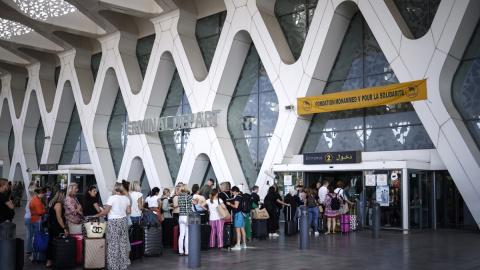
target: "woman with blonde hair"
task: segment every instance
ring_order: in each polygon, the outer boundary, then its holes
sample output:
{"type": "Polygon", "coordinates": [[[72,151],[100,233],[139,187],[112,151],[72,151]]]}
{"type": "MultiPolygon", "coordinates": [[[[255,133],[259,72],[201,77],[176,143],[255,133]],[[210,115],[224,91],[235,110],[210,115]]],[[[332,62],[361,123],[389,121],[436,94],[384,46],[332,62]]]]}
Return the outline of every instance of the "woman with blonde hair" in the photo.
{"type": "Polygon", "coordinates": [[[146,210],[143,206],[143,195],[141,192],[141,182],[139,181],[134,181],[132,185],[131,184],[130,195],[132,202],[131,213],[130,218],[133,224],[134,223],[140,224],[141,217],[142,213],[142,211],[146,210]]]}
{"type": "Polygon", "coordinates": [[[183,184],[180,190],[181,194],[178,197],[179,213],[179,217],[180,235],[178,239],[179,255],[188,255],[188,216],[192,211],[192,204],[198,204],[198,199],[196,200],[193,199],[192,195],[190,195],[190,189],[188,184],[183,184]],[[185,242],[185,250],[184,247],[184,240],[185,242]]]}
{"type": "Polygon", "coordinates": [[[178,197],[181,193],[181,189],[183,184],[179,184],[181,183],[177,184],[175,188],[174,189],[174,194],[172,198],[173,206],[173,217],[177,219],[178,221],[179,217],[179,212],[178,197]]]}
{"type": "Polygon", "coordinates": [[[127,239],[128,235],[127,228],[127,215],[131,213],[130,199],[124,195],[124,186],[120,183],[117,182],[114,188],[115,194],[109,197],[104,210],[100,213],[92,217],[102,217],[108,215],[108,225],[106,233],[107,249],[107,263],[108,269],[126,269],[128,264],[127,251],[127,239]]]}
{"type": "Polygon", "coordinates": [[[163,194],[161,199],[162,201],[162,220],[164,220],[167,218],[171,218],[173,217],[171,211],[173,209],[169,200],[170,200],[170,193],[171,195],[170,189],[166,188],[163,189],[163,194]]]}
{"type": "Polygon", "coordinates": [[[51,267],[53,258],[53,239],[63,233],[68,236],[68,229],[66,226],[66,222],[64,214],[66,210],[62,207],[66,196],[65,190],[59,190],[49,204],[48,212],[49,214],[49,226],[48,230],[49,234],[49,238],[47,250],[46,254],[47,262],[46,267],[51,267]]]}

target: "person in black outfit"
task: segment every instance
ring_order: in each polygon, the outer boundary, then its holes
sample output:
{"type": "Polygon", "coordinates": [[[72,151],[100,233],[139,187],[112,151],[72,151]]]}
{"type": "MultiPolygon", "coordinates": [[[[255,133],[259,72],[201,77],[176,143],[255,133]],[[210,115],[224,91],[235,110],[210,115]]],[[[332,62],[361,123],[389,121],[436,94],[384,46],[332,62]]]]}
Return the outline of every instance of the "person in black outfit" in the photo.
{"type": "Polygon", "coordinates": [[[15,213],[14,209],[14,205],[10,199],[9,195],[8,194],[8,180],[3,178],[0,178],[0,224],[8,220],[8,221],[12,221],[14,217],[15,213]]]}
{"type": "Polygon", "coordinates": [[[269,215],[269,219],[267,221],[267,229],[271,236],[279,236],[278,232],[277,234],[277,229],[279,229],[279,212],[278,205],[281,205],[290,206],[290,205],[283,202],[279,194],[276,192],[275,187],[271,186],[264,200],[264,205],[269,215]]]}
{"type": "Polygon", "coordinates": [[[47,261],[46,267],[51,267],[53,258],[53,239],[63,233],[68,236],[68,228],[64,225],[66,224],[65,217],[65,210],[63,206],[66,195],[65,190],[59,190],[51,201],[49,205],[48,212],[49,213],[48,226],[49,238],[46,255],[47,261]]]}
{"type": "Polygon", "coordinates": [[[301,202],[299,198],[296,194],[296,190],[294,188],[290,188],[288,192],[290,192],[285,196],[284,201],[285,203],[290,204],[291,212],[289,217],[288,207],[284,207],[283,209],[284,215],[286,221],[290,220],[294,220],[295,214],[298,206],[301,205],[301,202]]]}
{"type": "Polygon", "coordinates": [[[86,216],[92,216],[97,214],[101,212],[99,205],[97,196],[98,192],[96,187],[95,185],[91,185],[85,192],[83,196],[82,209],[83,207],[83,215],[86,216]]]}
{"type": "Polygon", "coordinates": [[[258,194],[259,188],[258,186],[254,186],[252,189],[251,199],[253,204],[257,205],[258,208],[262,203],[260,202],[260,198],[258,194]]]}

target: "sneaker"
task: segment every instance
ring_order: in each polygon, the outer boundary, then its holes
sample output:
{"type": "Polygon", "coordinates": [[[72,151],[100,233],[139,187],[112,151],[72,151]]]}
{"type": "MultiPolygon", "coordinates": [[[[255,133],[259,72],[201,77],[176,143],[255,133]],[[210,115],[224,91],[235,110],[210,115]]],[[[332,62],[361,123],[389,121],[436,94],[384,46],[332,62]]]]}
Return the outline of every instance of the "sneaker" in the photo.
{"type": "Polygon", "coordinates": [[[315,235],[319,235],[319,232],[317,231],[316,230],[315,235]]]}
{"type": "Polygon", "coordinates": [[[131,262],[128,258],[127,261],[127,265],[131,265],[131,262]]]}
{"type": "Polygon", "coordinates": [[[242,249],[243,248],[247,248],[247,245],[244,243],[240,245],[242,249]]]}
{"type": "Polygon", "coordinates": [[[230,249],[232,250],[241,250],[241,246],[237,244],[232,248],[230,249]]]}
{"type": "Polygon", "coordinates": [[[271,236],[281,236],[277,233],[272,233],[271,236]]]}

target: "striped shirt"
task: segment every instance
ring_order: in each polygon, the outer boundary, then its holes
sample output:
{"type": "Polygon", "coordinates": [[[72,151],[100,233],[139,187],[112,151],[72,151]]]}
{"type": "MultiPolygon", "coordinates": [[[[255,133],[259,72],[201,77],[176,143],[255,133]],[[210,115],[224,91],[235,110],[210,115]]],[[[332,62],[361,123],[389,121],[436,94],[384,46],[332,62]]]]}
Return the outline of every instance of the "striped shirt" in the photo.
{"type": "Polygon", "coordinates": [[[192,207],[192,203],[193,197],[189,194],[183,193],[178,196],[179,214],[179,216],[188,216],[189,213],[193,212],[192,207]]]}

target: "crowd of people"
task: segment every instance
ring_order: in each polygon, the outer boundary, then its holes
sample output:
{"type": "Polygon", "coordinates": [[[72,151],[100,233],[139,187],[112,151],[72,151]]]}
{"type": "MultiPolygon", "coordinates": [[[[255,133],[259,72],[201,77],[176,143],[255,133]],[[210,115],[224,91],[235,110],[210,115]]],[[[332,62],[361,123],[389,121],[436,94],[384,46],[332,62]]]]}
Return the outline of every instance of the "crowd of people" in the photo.
{"type": "MultiPolygon", "coordinates": [[[[48,213],[48,232],[51,238],[48,244],[46,266],[51,268],[53,259],[52,246],[52,239],[61,234],[67,234],[77,231],[85,217],[98,218],[107,216],[108,222],[106,233],[107,245],[107,263],[109,269],[123,269],[130,264],[129,256],[130,248],[128,229],[133,223],[141,223],[142,212],[148,209],[157,212],[159,225],[166,218],[176,218],[179,224],[179,235],[178,239],[179,255],[188,255],[188,238],[189,234],[187,216],[195,210],[201,214],[203,223],[208,223],[211,227],[209,247],[223,248],[224,222],[233,222],[237,241],[231,250],[239,250],[247,247],[247,243],[252,234],[249,214],[242,211],[244,186],[231,186],[229,182],[222,182],[214,189],[214,179],[209,179],[204,186],[194,185],[190,188],[188,184],[178,183],[172,190],[165,188],[161,191],[158,187],[154,187],[145,198],[141,191],[141,181],[116,183],[105,205],[100,205],[98,191],[96,185],[91,185],[85,190],[81,203],[77,198],[78,184],[71,182],[66,189],[54,187],[40,187],[37,182],[32,181],[27,190],[27,201],[24,220],[27,230],[25,255],[32,254],[32,236],[45,226],[44,216],[48,213]],[[232,215],[228,218],[221,217],[225,210],[232,215]]],[[[269,236],[280,236],[280,215],[282,208],[286,221],[293,220],[298,223],[299,206],[305,205],[308,209],[309,221],[315,234],[319,234],[319,218],[325,220],[327,229],[326,234],[335,233],[335,219],[353,203],[349,199],[347,189],[341,181],[337,182],[337,189],[330,186],[328,180],[307,189],[301,185],[289,189],[283,199],[276,186],[270,186],[264,200],[260,199],[258,186],[252,187],[251,200],[252,209],[259,207],[266,209],[268,213],[267,228],[269,236]],[[339,198],[341,205],[341,210],[332,209],[333,198],[339,198]]],[[[18,193],[22,188],[22,184],[17,182],[12,187],[6,179],[0,179],[0,223],[13,219],[15,214],[13,198],[24,195],[18,193]]]]}

